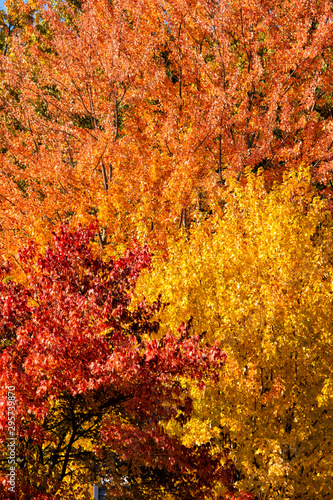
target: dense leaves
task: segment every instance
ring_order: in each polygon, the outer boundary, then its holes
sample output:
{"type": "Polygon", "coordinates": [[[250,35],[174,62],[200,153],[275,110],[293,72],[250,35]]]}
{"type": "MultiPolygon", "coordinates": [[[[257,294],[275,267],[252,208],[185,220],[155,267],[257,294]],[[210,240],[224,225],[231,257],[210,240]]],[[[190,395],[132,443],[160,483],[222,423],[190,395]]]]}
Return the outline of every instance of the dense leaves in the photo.
{"type": "MultiPolygon", "coordinates": [[[[84,486],[106,476],[111,494],[146,499],[209,499],[311,500],[332,497],[332,246],[332,132],[332,0],[218,0],[7,0],[7,13],[0,14],[0,250],[5,259],[0,274],[0,350],[2,390],[15,383],[18,405],[18,489],[22,499],[84,498],[91,494],[84,486]],[[218,374],[225,360],[220,342],[229,356],[221,379],[218,374]],[[147,242],[154,251],[152,272],[147,242]]],[[[6,406],[1,398],[1,438],[6,439],[6,406]]]]}
{"type": "Polygon", "coordinates": [[[117,240],[123,241],[132,230],[162,244],[166,233],[177,231],[179,224],[188,227],[195,211],[214,211],[218,187],[232,176],[243,176],[245,168],[264,169],[268,185],[282,178],[282,172],[302,163],[312,167],[313,180],[329,196],[332,156],[332,14],[330,1],[244,1],[176,1],[88,0],[81,2],[40,2],[33,22],[12,34],[9,54],[1,59],[0,117],[2,169],[0,184],[3,237],[1,241],[7,253],[17,239],[27,239],[35,232],[38,238],[51,225],[72,216],[85,220],[98,215],[103,225],[111,224],[117,240]]]}
{"type": "Polygon", "coordinates": [[[19,285],[10,280],[8,268],[3,268],[0,296],[2,305],[1,312],[2,349],[1,356],[1,440],[6,445],[7,426],[5,397],[8,386],[15,386],[17,402],[16,420],[18,468],[17,473],[17,498],[31,498],[35,495],[48,493],[57,498],[71,498],[84,492],[88,485],[102,474],[111,478],[116,492],[125,476],[128,486],[128,496],[135,498],[152,498],[163,498],[163,492],[171,491],[175,498],[201,498],[205,491],[209,491],[218,478],[228,482],[228,467],[220,468],[220,453],[211,454],[209,445],[184,447],[178,439],[167,436],[159,424],[181,416],[185,422],[192,413],[192,399],[188,393],[188,377],[203,384],[207,379],[218,380],[220,367],[224,364],[227,355],[217,346],[201,346],[199,336],[189,336],[185,325],[181,325],[176,335],[168,333],[159,340],[150,340],[149,336],[158,331],[159,323],[152,321],[152,314],[162,306],[158,301],[149,306],[144,300],[133,310],[129,309],[133,289],[140,271],[150,265],[150,257],[147,247],[131,247],[121,259],[104,261],[94,255],[90,245],[97,226],[72,232],[63,225],[44,254],[39,256],[36,245],[32,243],[20,252],[20,263],[26,275],[26,283],[19,285]]]}
{"type": "Polygon", "coordinates": [[[169,262],[157,255],[153,259],[154,270],[147,279],[143,274],[137,289],[139,294],[145,293],[151,300],[162,290],[170,305],[161,312],[161,322],[164,328],[172,328],[180,321],[191,321],[193,332],[206,332],[206,339],[222,342],[229,356],[222,383],[209,385],[203,397],[198,396],[192,418],[182,430],[174,423],[168,427],[187,444],[208,442],[211,437],[219,439],[221,449],[227,448],[238,472],[236,487],[256,493],[262,499],[308,499],[332,497],[333,371],[332,367],[333,283],[333,253],[332,217],[311,186],[309,172],[303,171],[286,178],[284,184],[267,193],[261,177],[249,177],[246,190],[237,182],[224,195],[224,215],[201,224],[191,230],[191,238],[169,245],[169,262]]]}

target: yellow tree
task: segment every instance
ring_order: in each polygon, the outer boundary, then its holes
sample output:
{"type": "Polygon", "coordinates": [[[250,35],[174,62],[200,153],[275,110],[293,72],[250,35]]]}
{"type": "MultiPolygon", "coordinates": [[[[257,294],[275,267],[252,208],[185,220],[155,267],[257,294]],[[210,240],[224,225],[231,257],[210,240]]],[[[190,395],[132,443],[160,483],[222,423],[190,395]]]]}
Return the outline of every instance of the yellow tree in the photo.
{"type": "Polygon", "coordinates": [[[154,273],[141,281],[138,290],[152,299],[161,292],[170,305],[161,312],[165,328],[173,327],[180,321],[190,323],[195,334],[206,330],[206,341],[218,340],[222,342],[229,357],[223,382],[206,389],[205,397],[197,400],[196,414],[183,430],[175,421],[168,431],[182,436],[183,442],[201,444],[212,439],[225,450],[226,457],[233,460],[237,471],[235,476],[237,488],[252,492],[264,499],[297,499],[332,498],[332,463],[333,359],[332,343],[333,327],[333,253],[332,218],[325,209],[325,205],[313,192],[308,171],[301,171],[286,178],[284,183],[267,194],[261,176],[249,176],[246,189],[235,182],[221,198],[220,217],[200,223],[180,242],[170,244],[168,260],[156,254],[154,273]]]}

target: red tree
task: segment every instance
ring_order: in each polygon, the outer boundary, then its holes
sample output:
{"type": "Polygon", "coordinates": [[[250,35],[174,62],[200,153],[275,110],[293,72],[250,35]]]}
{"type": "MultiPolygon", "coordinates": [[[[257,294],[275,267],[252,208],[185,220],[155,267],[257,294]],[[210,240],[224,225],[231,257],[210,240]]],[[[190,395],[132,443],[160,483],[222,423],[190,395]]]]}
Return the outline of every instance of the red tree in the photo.
{"type": "MultiPolygon", "coordinates": [[[[228,480],[230,473],[220,468],[220,457],[211,455],[209,447],[186,448],[176,439],[165,434],[159,424],[176,417],[186,421],[192,411],[192,401],[187,392],[187,384],[180,381],[180,377],[189,377],[203,384],[206,378],[218,378],[218,373],[227,356],[218,346],[201,346],[199,336],[190,337],[185,325],[181,325],[177,335],[168,334],[159,340],[147,340],[148,335],[154,337],[160,325],[151,318],[161,303],[149,305],[143,300],[136,310],[130,310],[131,294],[140,271],[150,265],[150,255],[147,248],[132,246],[121,259],[104,261],[95,255],[90,245],[97,228],[92,224],[87,230],[81,227],[73,233],[63,225],[44,255],[39,255],[36,244],[32,243],[20,252],[19,262],[26,275],[26,280],[22,285],[11,280],[9,266],[2,266],[0,287],[1,323],[1,395],[5,399],[8,386],[14,386],[16,399],[17,472],[16,477],[18,498],[37,498],[38,494],[71,498],[84,490],[83,485],[103,475],[112,476],[114,493],[119,493],[121,479],[126,477],[129,484],[128,494],[140,499],[153,494],[158,499],[166,491],[171,491],[176,498],[202,498],[202,494],[212,488],[216,479],[228,480]]],[[[1,440],[4,446],[7,438],[7,406],[1,404],[1,440]]],[[[5,460],[1,467],[6,472],[5,460]]]]}

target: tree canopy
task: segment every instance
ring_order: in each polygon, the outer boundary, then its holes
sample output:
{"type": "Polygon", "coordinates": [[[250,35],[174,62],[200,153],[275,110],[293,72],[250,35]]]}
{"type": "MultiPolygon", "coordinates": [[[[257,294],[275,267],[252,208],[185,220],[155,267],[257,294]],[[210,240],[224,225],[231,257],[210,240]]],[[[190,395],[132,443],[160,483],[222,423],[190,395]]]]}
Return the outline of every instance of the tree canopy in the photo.
{"type": "Polygon", "coordinates": [[[87,0],[82,2],[36,2],[33,21],[13,30],[6,55],[1,60],[0,116],[2,173],[0,187],[2,210],[2,249],[8,253],[13,244],[48,231],[49,226],[71,217],[87,222],[97,214],[103,227],[109,224],[120,243],[133,232],[159,245],[163,244],[165,235],[177,232],[179,224],[188,228],[196,210],[214,210],[220,184],[235,176],[242,178],[246,169],[264,169],[267,186],[282,178],[282,172],[302,165],[311,166],[313,179],[326,195],[330,197],[332,141],[331,123],[332,71],[331,1],[247,1],[172,1],[87,0]]]}
{"type": "MultiPolygon", "coordinates": [[[[0,429],[3,452],[8,431],[6,387],[17,387],[17,494],[20,499],[91,498],[86,485],[105,476],[111,494],[141,499],[290,500],[333,499],[332,480],[332,227],[332,131],[332,2],[328,0],[176,0],[6,0],[7,11],[0,14],[0,332],[1,372],[0,429]]],[[[9,495],[7,453],[3,453],[0,497],[9,495]]]]}
{"type": "MultiPolygon", "coordinates": [[[[16,479],[18,491],[15,498],[30,498],[41,495],[67,499],[83,493],[89,499],[91,494],[85,491],[89,483],[104,475],[112,477],[112,486],[117,492],[124,477],[128,484],[128,498],[152,498],[163,498],[170,490],[175,498],[199,498],[212,488],[218,477],[228,483],[228,467],[222,470],[219,464],[220,452],[213,453],[208,446],[184,446],[179,440],[164,433],[160,423],[175,418],[186,421],[192,413],[192,399],[188,392],[188,378],[204,384],[209,379],[217,380],[227,355],[216,345],[209,347],[200,345],[200,336],[189,336],[185,324],[181,324],[176,335],[169,332],[158,341],[148,338],[160,325],[151,319],[154,311],[160,307],[159,300],[149,306],[144,300],[133,310],[129,309],[132,291],[140,271],[149,265],[150,256],[146,248],[132,247],[121,259],[104,261],[94,256],[89,244],[97,228],[80,228],[73,233],[64,225],[54,237],[54,246],[41,256],[33,244],[20,251],[20,262],[27,276],[27,284],[18,284],[10,278],[9,268],[2,268],[1,297],[1,392],[4,397],[8,386],[16,386],[16,413],[17,459],[20,465],[16,479]]],[[[3,403],[1,415],[1,441],[6,445],[6,409],[3,403]]]]}
{"type": "Polygon", "coordinates": [[[333,246],[332,217],[312,186],[308,170],[286,177],[285,183],[266,193],[263,176],[249,176],[247,189],[235,182],[224,195],[224,215],[197,225],[191,232],[191,236],[178,243],[169,243],[169,257],[167,262],[158,253],[153,259],[153,272],[140,278],[137,289],[138,297],[144,292],[151,301],[163,291],[164,299],[171,304],[160,312],[161,323],[165,329],[173,328],[180,321],[190,321],[194,334],[205,331],[206,340],[221,342],[228,355],[223,378],[219,383],[211,385],[197,401],[194,414],[185,431],[174,425],[173,431],[182,437],[184,443],[203,443],[217,435],[222,449],[227,448],[238,472],[237,487],[254,493],[263,499],[298,498],[307,499],[331,497],[333,409],[332,334],[333,246]]]}

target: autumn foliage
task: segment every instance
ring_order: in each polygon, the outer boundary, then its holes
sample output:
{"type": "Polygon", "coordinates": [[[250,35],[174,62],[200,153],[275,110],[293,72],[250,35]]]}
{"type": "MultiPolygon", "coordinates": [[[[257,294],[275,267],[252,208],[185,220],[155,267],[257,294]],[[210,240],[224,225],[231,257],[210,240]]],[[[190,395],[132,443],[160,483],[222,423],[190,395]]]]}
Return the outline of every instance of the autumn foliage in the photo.
{"type": "MultiPolygon", "coordinates": [[[[0,14],[0,232],[1,263],[0,300],[1,391],[5,398],[7,384],[16,385],[18,405],[18,494],[20,499],[91,498],[90,484],[109,477],[108,490],[116,497],[181,500],[311,500],[332,497],[332,348],[333,148],[332,107],[333,17],[331,0],[227,0],[6,0],[7,12],[0,14]]],[[[1,440],[6,440],[6,401],[1,399],[1,440]]],[[[1,479],[4,499],[7,482],[1,479]]]]}
{"type": "Polygon", "coordinates": [[[45,232],[49,226],[72,216],[85,222],[98,214],[101,223],[122,242],[132,232],[162,245],[165,233],[175,233],[180,225],[188,227],[197,210],[214,210],[219,186],[232,176],[241,176],[245,169],[264,169],[268,185],[282,178],[282,172],[301,165],[311,166],[313,179],[330,196],[332,149],[331,83],[332,79],[332,30],[330,1],[310,2],[303,0],[293,3],[289,1],[166,1],[98,0],[50,2],[41,1],[28,4],[37,8],[31,22],[16,28],[8,38],[9,52],[1,60],[0,122],[2,171],[0,189],[1,207],[6,214],[2,219],[2,246],[7,253],[14,243],[45,232]]]}
{"type": "Polygon", "coordinates": [[[246,190],[236,181],[224,195],[224,214],[194,227],[189,239],[169,244],[169,261],[163,264],[163,255],[154,257],[152,274],[141,277],[137,288],[138,297],[144,292],[151,301],[163,290],[163,296],[171,305],[160,312],[161,323],[165,329],[173,328],[180,321],[190,321],[193,333],[204,332],[207,340],[220,342],[229,354],[223,377],[219,383],[210,385],[196,401],[194,413],[184,429],[179,429],[176,422],[169,428],[187,444],[208,442],[212,437],[218,438],[221,448],[226,448],[238,471],[237,487],[252,492],[265,499],[274,498],[323,498],[331,491],[332,463],[332,380],[332,339],[333,241],[331,216],[311,185],[309,172],[301,171],[286,178],[284,184],[267,193],[262,176],[249,176],[246,190]]]}
{"type": "MultiPolygon", "coordinates": [[[[158,330],[159,324],[151,320],[152,313],[161,306],[158,301],[150,306],[143,301],[135,310],[129,310],[132,291],[140,271],[149,265],[150,258],[147,248],[132,247],[122,259],[104,261],[94,255],[88,245],[95,233],[94,228],[80,229],[72,234],[65,225],[54,238],[54,248],[50,247],[42,257],[32,243],[20,252],[20,263],[26,274],[27,284],[19,285],[12,281],[7,268],[2,270],[1,299],[2,348],[1,353],[1,384],[3,396],[9,384],[17,387],[17,455],[23,467],[18,472],[19,499],[47,492],[58,498],[70,498],[76,493],[77,481],[92,481],[105,470],[113,479],[126,477],[129,484],[129,497],[145,498],[145,492],[153,490],[159,499],[163,491],[173,491],[177,498],[200,498],[204,491],[210,488],[216,478],[229,476],[219,465],[219,453],[211,454],[208,446],[187,447],[165,434],[159,424],[175,417],[187,421],[192,410],[192,399],[187,393],[188,377],[203,384],[206,379],[218,380],[218,373],[227,356],[218,346],[209,347],[201,346],[199,336],[189,337],[185,326],[181,324],[177,336],[169,333],[158,340],[149,340],[149,335],[158,330]]],[[[1,416],[2,442],[6,443],[5,406],[3,402],[1,416]]]]}

